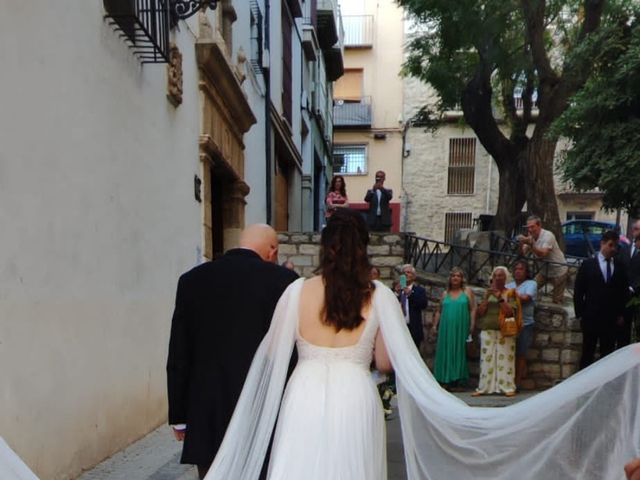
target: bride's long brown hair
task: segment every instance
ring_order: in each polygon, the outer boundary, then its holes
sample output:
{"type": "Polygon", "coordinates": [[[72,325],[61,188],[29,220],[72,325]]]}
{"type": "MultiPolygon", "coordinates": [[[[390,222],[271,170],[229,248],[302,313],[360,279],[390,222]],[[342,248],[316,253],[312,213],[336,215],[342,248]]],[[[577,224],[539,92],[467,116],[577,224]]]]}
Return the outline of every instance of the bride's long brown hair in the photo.
{"type": "Polygon", "coordinates": [[[325,287],[325,303],[322,314],[324,323],[335,327],[337,331],[343,329],[352,330],[359,326],[364,320],[361,314],[362,307],[370,302],[374,286],[370,279],[370,265],[367,253],[367,246],[369,242],[369,234],[365,223],[360,213],[354,210],[344,208],[336,210],[329,220],[321,235],[320,265],[318,269],[323,278],[325,287]]]}

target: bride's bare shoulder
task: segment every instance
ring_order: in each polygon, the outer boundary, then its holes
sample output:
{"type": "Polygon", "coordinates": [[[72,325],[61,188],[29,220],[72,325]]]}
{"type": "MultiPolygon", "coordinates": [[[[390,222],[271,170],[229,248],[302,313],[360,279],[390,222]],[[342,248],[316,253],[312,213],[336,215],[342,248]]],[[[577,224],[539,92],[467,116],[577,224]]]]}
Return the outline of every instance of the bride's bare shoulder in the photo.
{"type": "Polygon", "coordinates": [[[312,277],[305,280],[303,286],[304,289],[310,290],[319,289],[323,289],[324,287],[323,278],[319,275],[317,275],[312,277]]]}

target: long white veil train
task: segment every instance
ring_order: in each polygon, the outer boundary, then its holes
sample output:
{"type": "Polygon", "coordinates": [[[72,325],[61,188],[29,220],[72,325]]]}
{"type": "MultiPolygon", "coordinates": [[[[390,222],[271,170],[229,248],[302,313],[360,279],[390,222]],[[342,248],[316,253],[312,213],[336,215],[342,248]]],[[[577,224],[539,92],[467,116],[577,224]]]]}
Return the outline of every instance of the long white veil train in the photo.
{"type": "Polygon", "coordinates": [[[0,438],[0,479],[13,480],[38,480],[38,478],[20,458],[9,446],[1,436],[0,438]]]}
{"type": "MultiPolygon", "coordinates": [[[[417,351],[406,328],[400,307],[393,293],[380,282],[376,282],[373,312],[378,317],[387,348],[396,372],[398,399],[408,477],[412,480],[430,480],[475,478],[480,479],[509,479],[518,478],[618,480],[624,478],[623,465],[632,458],[640,455],[640,343],[618,351],[551,389],[511,406],[502,408],[473,408],[440,388],[417,351]]],[[[277,416],[295,336],[300,292],[304,279],[299,279],[286,290],[276,308],[270,330],[258,349],[224,440],[206,479],[231,479],[258,480],[277,416]]]]}

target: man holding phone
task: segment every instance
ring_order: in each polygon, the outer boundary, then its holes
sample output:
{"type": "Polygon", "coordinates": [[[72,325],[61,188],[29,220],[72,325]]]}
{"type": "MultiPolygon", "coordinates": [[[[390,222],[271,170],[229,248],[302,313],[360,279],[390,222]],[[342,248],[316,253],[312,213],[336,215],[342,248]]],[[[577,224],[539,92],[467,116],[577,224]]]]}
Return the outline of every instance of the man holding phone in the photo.
{"type": "Polygon", "coordinates": [[[391,223],[391,211],[389,205],[392,195],[392,190],[384,188],[384,183],[386,176],[385,171],[377,171],[375,175],[375,182],[372,188],[367,191],[364,201],[370,204],[367,216],[367,223],[371,231],[379,231],[383,232],[390,231],[391,223]]]}
{"type": "Polygon", "coordinates": [[[403,313],[412,338],[418,349],[424,338],[424,330],[422,318],[422,311],[427,308],[428,302],[426,291],[423,287],[415,283],[417,277],[415,268],[410,264],[406,264],[402,266],[402,273],[399,278],[400,289],[397,295],[400,302],[403,313]]]}

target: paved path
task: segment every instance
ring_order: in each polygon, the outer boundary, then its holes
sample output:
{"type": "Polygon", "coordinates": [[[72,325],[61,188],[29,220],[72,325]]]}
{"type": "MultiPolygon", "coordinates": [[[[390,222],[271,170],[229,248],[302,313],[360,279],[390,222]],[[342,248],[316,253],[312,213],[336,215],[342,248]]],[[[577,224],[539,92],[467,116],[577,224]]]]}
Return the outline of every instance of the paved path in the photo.
{"type": "MultiPolygon", "coordinates": [[[[197,475],[194,467],[179,464],[181,445],[175,441],[169,427],[165,425],[157,429],[142,439],[108,459],[91,470],[80,476],[78,480],[197,480],[197,475]]],[[[399,419],[396,409],[387,422],[388,480],[406,480],[399,419]]],[[[479,397],[471,397],[471,392],[455,394],[470,405],[484,407],[502,407],[530,397],[536,392],[526,392],[511,398],[491,395],[479,397]]]]}

